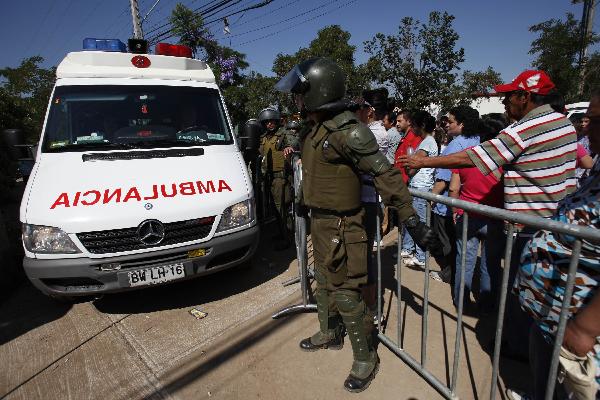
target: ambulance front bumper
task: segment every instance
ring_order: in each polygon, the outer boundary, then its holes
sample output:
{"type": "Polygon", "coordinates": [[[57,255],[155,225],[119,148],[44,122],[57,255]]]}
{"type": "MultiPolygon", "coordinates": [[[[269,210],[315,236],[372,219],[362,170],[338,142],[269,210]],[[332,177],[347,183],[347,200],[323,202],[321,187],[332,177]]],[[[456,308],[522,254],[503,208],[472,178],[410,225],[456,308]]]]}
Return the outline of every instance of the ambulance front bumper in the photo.
{"type": "Polygon", "coordinates": [[[26,274],[35,287],[51,297],[92,295],[124,291],[184,280],[221,271],[250,261],[258,246],[259,238],[259,227],[255,226],[228,235],[216,237],[209,241],[197,244],[138,254],[98,259],[87,258],[53,259],[36,259],[25,257],[23,264],[26,274]]]}

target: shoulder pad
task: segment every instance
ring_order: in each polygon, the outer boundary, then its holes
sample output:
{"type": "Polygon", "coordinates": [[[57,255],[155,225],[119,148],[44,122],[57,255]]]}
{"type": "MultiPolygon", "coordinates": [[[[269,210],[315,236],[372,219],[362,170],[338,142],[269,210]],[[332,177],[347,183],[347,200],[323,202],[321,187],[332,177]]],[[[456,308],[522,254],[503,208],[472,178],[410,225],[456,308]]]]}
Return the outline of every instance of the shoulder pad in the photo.
{"type": "Polygon", "coordinates": [[[358,121],[354,113],[349,111],[345,111],[338,114],[331,119],[324,122],[323,121],[323,125],[330,130],[334,131],[340,129],[346,125],[353,123],[357,123],[358,121]]]}
{"type": "Polygon", "coordinates": [[[347,135],[347,145],[352,151],[362,155],[373,154],[379,152],[379,146],[373,133],[367,126],[362,123],[359,123],[350,129],[347,135]]]}

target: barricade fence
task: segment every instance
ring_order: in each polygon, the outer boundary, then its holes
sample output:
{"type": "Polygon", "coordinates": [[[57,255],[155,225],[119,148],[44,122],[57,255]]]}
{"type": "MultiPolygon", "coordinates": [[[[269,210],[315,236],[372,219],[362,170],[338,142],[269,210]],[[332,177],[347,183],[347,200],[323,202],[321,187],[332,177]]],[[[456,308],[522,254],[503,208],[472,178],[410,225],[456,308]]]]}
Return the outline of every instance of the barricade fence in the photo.
{"type": "MultiPolygon", "coordinates": [[[[568,309],[573,291],[575,275],[581,250],[582,240],[600,241],[600,232],[593,228],[565,223],[447,197],[409,188],[412,196],[427,200],[426,223],[431,227],[431,203],[438,203],[457,209],[463,210],[461,235],[462,243],[459,279],[459,291],[457,300],[456,329],[450,384],[445,384],[427,368],[427,343],[428,329],[430,253],[426,250],[423,278],[423,304],[421,316],[421,337],[420,360],[418,360],[401,346],[401,339],[403,334],[402,297],[402,272],[403,260],[401,256],[402,238],[402,225],[398,227],[397,265],[396,270],[397,294],[397,336],[396,341],[385,334],[383,324],[378,325],[377,337],[383,344],[424,379],[430,385],[447,399],[459,399],[456,392],[463,326],[464,291],[468,221],[470,212],[494,220],[504,222],[506,229],[506,239],[501,280],[497,302],[497,314],[492,362],[492,370],[489,399],[496,399],[501,345],[508,291],[509,275],[515,234],[518,226],[525,227],[529,230],[545,230],[568,235],[575,238],[559,320],[554,342],[545,399],[552,400],[554,392],[559,362],[560,351],[568,316],[568,309]]],[[[273,319],[299,312],[316,312],[316,305],[309,303],[311,271],[309,269],[308,237],[307,232],[308,216],[295,206],[295,235],[299,272],[299,277],[292,281],[301,283],[302,303],[288,307],[274,314],[273,319]]],[[[381,222],[378,214],[376,235],[377,251],[376,260],[378,272],[377,289],[377,319],[382,322],[382,264],[380,247],[381,239],[381,222]]],[[[300,197],[302,177],[301,163],[296,153],[292,160],[295,196],[300,197]]]]}
{"type": "MultiPolygon", "coordinates": [[[[440,203],[450,207],[463,210],[462,239],[459,291],[457,302],[457,324],[450,386],[446,385],[427,368],[427,347],[429,292],[429,276],[430,258],[429,251],[426,251],[424,278],[423,311],[421,317],[421,353],[419,361],[401,347],[402,323],[401,291],[402,285],[401,273],[403,264],[400,254],[402,239],[402,228],[398,229],[398,246],[397,253],[398,267],[396,271],[398,305],[397,310],[397,342],[384,334],[382,324],[378,328],[378,339],[421,376],[442,395],[449,399],[458,399],[456,392],[461,345],[466,256],[468,219],[471,212],[494,220],[503,221],[507,225],[502,276],[499,293],[498,311],[495,334],[490,391],[490,400],[496,397],[502,334],[506,307],[507,294],[510,289],[508,285],[514,238],[517,225],[537,230],[546,230],[569,235],[575,238],[564,296],[554,343],[546,391],[546,400],[552,399],[558,370],[559,355],[567,320],[568,306],[571,300],[576,272],[581,249],[581,239],[600,241],[600,232],[592,228],[564,223],[451,198],[409,188],[411,195],[427,200],[427,225],[431,226],[431,202],[440,203]]],[[[378,268],[378,302],[382,300],[382,268],[380,255],[378,250],[377,262],[378,268]]],[[[378,317],[381,322],[381,304],[379,303],[378,317]]],[[[378,243],[381,238],[378,229],[377,234],[378,243]]]]}

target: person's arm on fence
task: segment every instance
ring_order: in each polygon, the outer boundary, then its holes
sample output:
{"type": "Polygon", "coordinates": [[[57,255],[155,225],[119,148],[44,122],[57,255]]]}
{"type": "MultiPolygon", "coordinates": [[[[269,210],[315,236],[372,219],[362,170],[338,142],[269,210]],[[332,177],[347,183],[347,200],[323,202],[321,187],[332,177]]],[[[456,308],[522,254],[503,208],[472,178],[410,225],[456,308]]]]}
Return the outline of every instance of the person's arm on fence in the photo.
{"type": "Polygon", "coordinates": [[[407,166],[411,169],[417,169],[425,167],[444,168],[454,168],[471,167],[476,166],[468,155],[465,150],[460,152],[451,154],[446,156],[434,157],[428,157],[415,154],[411,157],[406,155],[398,156],[398,163],[404,166],[407,166]]]}
{"type": "Polygon", "coordinates": [[[592,300],[589,304],[580,310],[567,324],[563,341],[563,345],[566,349],[579,356],[583,356],[592,349],[596,343],[596,339],[600,334],[600,291],[596,291],[592,300]]]}

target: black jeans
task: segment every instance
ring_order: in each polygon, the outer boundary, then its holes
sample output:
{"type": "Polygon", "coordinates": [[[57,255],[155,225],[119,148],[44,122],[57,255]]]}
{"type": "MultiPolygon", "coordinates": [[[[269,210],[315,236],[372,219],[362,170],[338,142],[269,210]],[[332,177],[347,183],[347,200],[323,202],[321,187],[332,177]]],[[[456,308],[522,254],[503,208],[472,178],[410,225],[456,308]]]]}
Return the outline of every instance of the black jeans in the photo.
{"type": "MultiPolygon", "coordinates": [[[[553,343],[546,338],[537,324],[533,323],[530,328],[529,337],[529,358],[530,369],[533,376],[533,398],[536,400],[541,399],[545,399],[546,388],[548,380],[548,375],[550,367],[553,347],[553,343]]],[[[556,382],[553,399],[558,400],[567,399],[566,393],[563,387],[560,383],[556,382]]]]}

